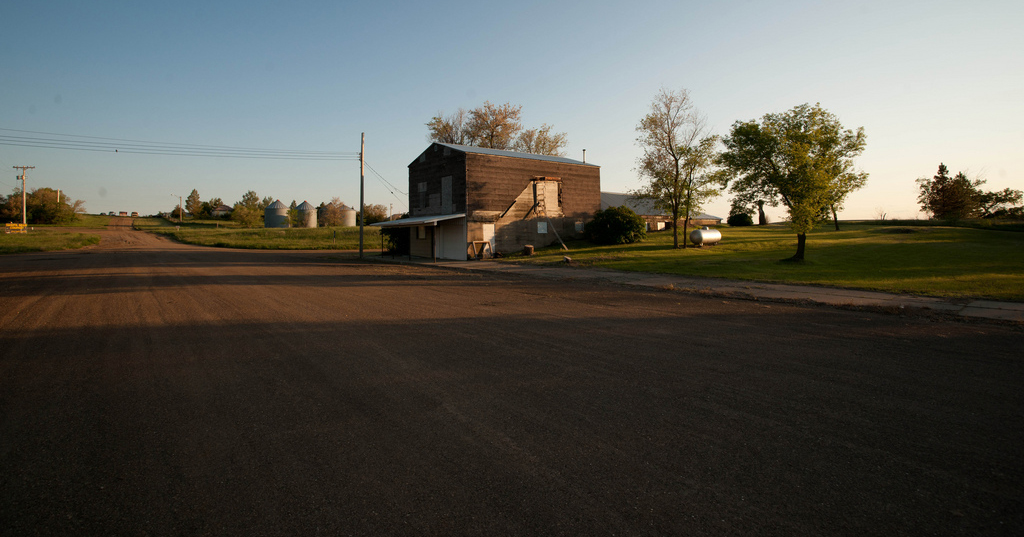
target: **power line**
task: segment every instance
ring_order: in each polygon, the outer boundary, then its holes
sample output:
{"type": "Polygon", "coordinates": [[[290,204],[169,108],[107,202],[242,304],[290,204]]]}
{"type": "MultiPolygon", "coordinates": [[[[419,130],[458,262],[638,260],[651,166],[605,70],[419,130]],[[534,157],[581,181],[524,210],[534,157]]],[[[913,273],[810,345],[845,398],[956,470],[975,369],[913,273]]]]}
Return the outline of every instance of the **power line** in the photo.
{"type": "Polygon", "coordinates": [[[402,205],[407,205],[407,200],[401,198],[395,194],[396,189],[400,193],[407,196],[408,194],[402,191],[390,183],[367,163],[364,162],[367,168],[369,168],[389,189],[389,193],[399,201],[402,205]]]}
{"type": "Polygon", "coordinates": [[[399,192],[404,195],[408,195],[408,193],[401,190],[393,185],[389,182],[380,174],[367,163],[366,166],[383,182],[391,189],[399,192]]]}
{"type": "Polygon", "coordinates": [[[54,138],[0,134],[0,145],[83,151],[197,157],[210,157],[321,161],[358,160],[358,152],[339,152],[275,149],[176,143],[98,137],[0,128],[1,131],[62,137],[54,138]]]}

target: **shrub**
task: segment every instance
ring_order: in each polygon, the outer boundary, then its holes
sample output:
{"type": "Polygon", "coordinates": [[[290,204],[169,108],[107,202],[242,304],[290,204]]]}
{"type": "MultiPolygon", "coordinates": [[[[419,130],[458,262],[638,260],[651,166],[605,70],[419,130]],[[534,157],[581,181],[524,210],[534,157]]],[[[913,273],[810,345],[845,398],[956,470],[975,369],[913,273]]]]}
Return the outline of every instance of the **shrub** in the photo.
{"type": "Polygon", "coordinates": [[[753,220],[751,215],[746,213],[737,213],[729,216],[727,220],[727,224],[734,227],[749,226],[753,226],[753,220]]]}
{"type": "Polygon", "coordinates": [[[627,244],[641,241],[646,238],[646,224],[643,218],[627,207],[611,207],[605,210],[599,210],[585,228],[585,234],[588,240],[597,244],[627,244]]]}

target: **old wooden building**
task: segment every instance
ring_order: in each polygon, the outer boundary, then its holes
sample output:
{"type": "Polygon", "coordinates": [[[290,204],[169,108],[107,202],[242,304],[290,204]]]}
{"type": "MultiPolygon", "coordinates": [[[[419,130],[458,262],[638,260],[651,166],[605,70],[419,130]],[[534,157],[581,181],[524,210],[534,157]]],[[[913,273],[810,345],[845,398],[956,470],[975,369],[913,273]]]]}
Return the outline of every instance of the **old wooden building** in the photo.
{"type": "Polygon", "coordinates": [[[447,259],[460,259],[497,252],[505,253],[522,250],[525,245],[540,247],[581,236],[584,225],[600,207],[600,167],[572,159],[448,144],[433,143],[409,165],[409,218],[376,224],[381,227],[410,227],[411,255],[447,259]]]}

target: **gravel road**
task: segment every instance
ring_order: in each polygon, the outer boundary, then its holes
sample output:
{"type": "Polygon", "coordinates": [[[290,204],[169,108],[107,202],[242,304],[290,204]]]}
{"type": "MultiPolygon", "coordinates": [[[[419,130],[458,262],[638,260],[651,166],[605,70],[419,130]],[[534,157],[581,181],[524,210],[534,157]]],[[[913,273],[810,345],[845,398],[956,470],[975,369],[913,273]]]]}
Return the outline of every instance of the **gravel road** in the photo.
{"type": "Polygon", "coordinates": [[[709,298],[679,293],[363,262],[336,253],[252,251],[191,247],[132,230],[125,221],[104,231],[101,245],[78,251],[0,256],[0,535],[171,535],[1020,535],[1024,529],[1024,334],[1018,327],[709,298]]]}

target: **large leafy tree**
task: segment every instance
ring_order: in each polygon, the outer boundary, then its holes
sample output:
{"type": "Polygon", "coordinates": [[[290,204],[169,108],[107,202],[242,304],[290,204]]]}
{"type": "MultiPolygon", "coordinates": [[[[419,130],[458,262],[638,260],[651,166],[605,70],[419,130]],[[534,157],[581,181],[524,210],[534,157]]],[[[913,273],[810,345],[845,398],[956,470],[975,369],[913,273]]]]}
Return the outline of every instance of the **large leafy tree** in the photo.
{"type": "MultiPolygon", "coordinates": [[[[684,226],[683,247],[686,247],[686,231],[689,219],[699,211],[701,204],[720,193],[720,179],[710,172],[715,160],[718,137],[710,136],[705,117],[695,110],[685,89],[676,92],[663,89],[655,96],[648,113],[637,126],[638,142],[644,152],[638,161],[638,172],[649,182],[634,195],[652,199],[658,207],[671,213],[673,222],[678,223],[682,217],[684,226]]],[[[678,226],[673,224],[673,247],[679,248],[678,226]]]]}
{"type": "MultiPolygon", "coordinates": [[[[57,190],[47,187],[42,187],[31,190],[25,198],[26,220],[28,224],[67,224],[76,220],[78,214],[84,212],[84,200],[72,200],[57,190]]],[[[6,198],[0,197],[0,219],[5,220],[20,222],[22,211],[22,196],[20,188],[6,198]]]]}
{"type": "Polygon", "coordinates": [[[978,216],[981,210],[979,198],[982,194],[978,188],[984,181],[980,180],[971,180],[962,171],[951,177],[948,168],[940,162],[937,173],[932,179],[920,178],[916,181],[919,188],[918,200],[923,210],[937,219],[954,220],[978,216]]]}
{"type": "Polygon", "coordinates": [[[731,178],[731,190],[747,197],[783,204],[787,208],[791,227],[797,234],[797,251],[789,260],[802,261],[805,256],[806,235],[830,208],[838,208],[842,200],[851,190],[841,185],[863,185],[867,178],[867,173],[854,171],[853,158],[861,154],[865,148],[866,138],[862,127],[855,131],[844,129],[838,119],[819,105],[802,104],[784,113],[766,115],[759,121],[734,122],[729,136],[723,139],[725,150],[718,159],[731,178]]]}
{"type": "Polygon", "coordinates": [[[468,111],[461,108],[449,115],[440,112],[426,124],[429,132],[428,139],[435,142],[475,146],[485,148],[516,151],[548,155],[563,156],[563,150],[567,143],[566,133],[552,132],[553,127],[546,124],[537,129],[524,129],[521,120],[521,106],[516,106],[506,103],[498,106],[486,101],[483,105],[468,111]]]}
{"type": "Polygon", "coordinates": [[[185,208],[193,217],[197,217],[201,216],[203,204],[196,189],[193,189],[185,201],[185,208]]]}
{"type": "Polygon", "coordinates": [[[990,218],[1004,215],[1011,216],[1021,216],[1023,212],[1019,206],[1024,200],[1024,191],[1007,188],[1001,191],[983,192],[978,198],[983,218],[990,218]]]}
{"type": "Polygon", "coordinates": [[[264,208],[258,195],[253,191],[248,191],[243,196],[241,200],[235,203],[231,216],[231,219],[238,222],[248,228],[255,227],[259,225],[263,217],[264,208]]]}

